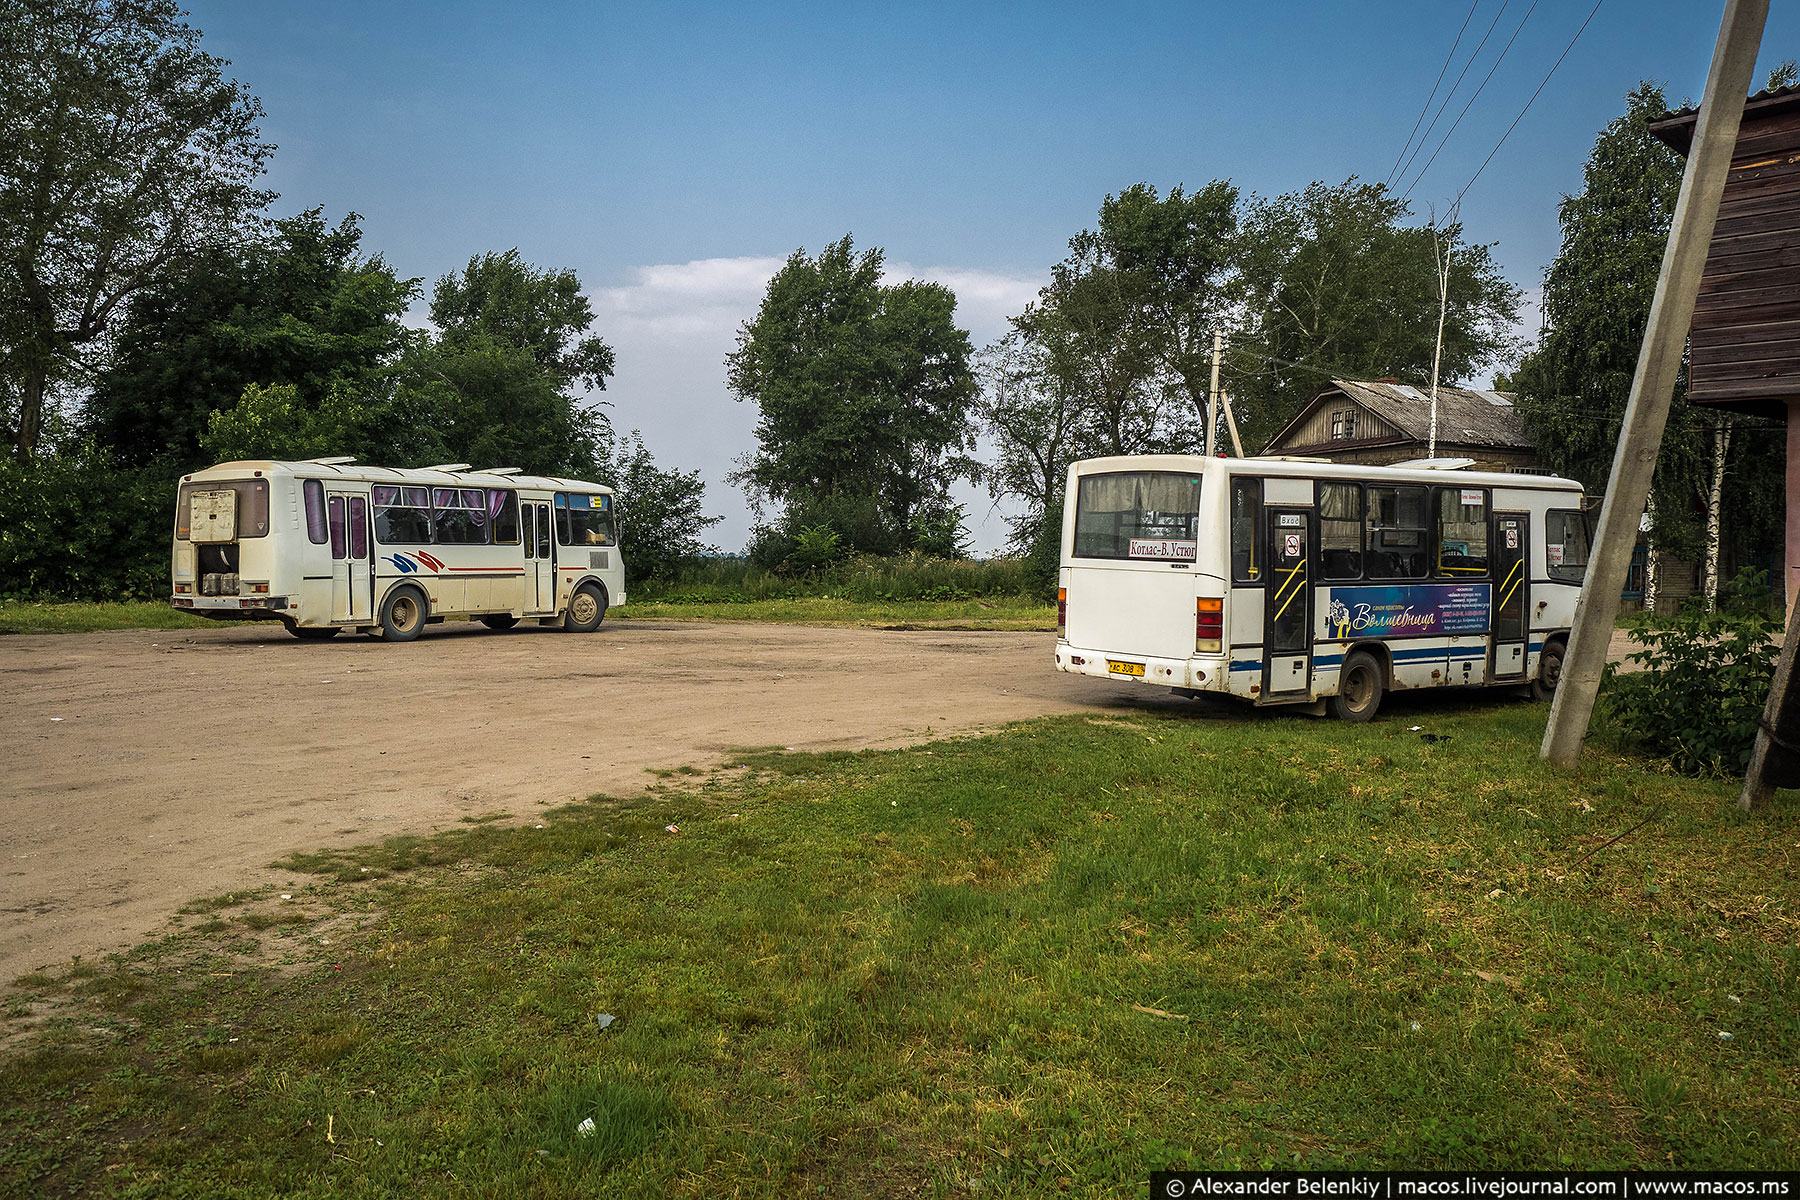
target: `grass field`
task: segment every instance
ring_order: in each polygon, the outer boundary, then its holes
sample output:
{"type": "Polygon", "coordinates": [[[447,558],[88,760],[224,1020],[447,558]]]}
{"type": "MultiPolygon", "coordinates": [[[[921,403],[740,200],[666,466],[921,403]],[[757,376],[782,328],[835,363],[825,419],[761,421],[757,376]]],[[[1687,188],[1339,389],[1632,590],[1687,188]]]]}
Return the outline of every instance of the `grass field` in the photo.
{"type": "Polygon", "coordinates": [[[218,623],[177,612],[164,602],[92,603],[61,603],[0,600],[0,634],[79,633],[121,629],[176,629],[205,627],[218,623]]]}
{"type": "Polygon", "coordinates": [[[1518,701],[1399,697],[1368,727],[1200,707],[1170,716],[1057,718],[905,751],[817,755],[745,751],[733,770],[673,771],[642,796],[469,825],[448,835],[290,859],[290,893],[223,896],[191,905],[183,933],[117,960],[19,981],[7,1009],[13,1045],[0,1070],[0,1193],[155,1195],[1141,1195],[1150,1169],[1171,1166],[1800,1167],[1800,964],[1793,889],[1800,867],[1794,796],[1748,818],[1732,807],[1733,791],[1592,751],[1580,774],[1552,772],[1535,758],[1545,708],[1518,701]]]}

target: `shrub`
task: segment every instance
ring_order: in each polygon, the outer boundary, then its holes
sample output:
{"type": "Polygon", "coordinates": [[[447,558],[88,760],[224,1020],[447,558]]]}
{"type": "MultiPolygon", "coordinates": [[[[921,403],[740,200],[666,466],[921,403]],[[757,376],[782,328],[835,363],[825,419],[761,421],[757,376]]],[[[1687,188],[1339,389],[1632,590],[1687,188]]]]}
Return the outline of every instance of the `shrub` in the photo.
{"type": "Polygon", "coordinates": [[[108,451],[91,443],[81,443],[22,465],[9,459],[0,464],[0,596],[23,599],[114,602],[167,596],[170,541],[179,469],[159,465],[140,470],[119,468],[108,451]]]}
{"type": "Polygon", "coordinates": [[[1633,621],[1630,632],[1644,648],[1628,657],[1645,669],[1625,674],[1609,663],[1602,697],[1603,713],[1626,741],[1667,760],[1674,769],[1689,775],[1733,776],[1744,773],[1771,683],[1779,619],[1770,612],[1762,572],[1741,572],[1714,612],[1705,611],[1699,604],[1686,605],[1678,615],[1660,619],[1648,614],[1633,621]]]}

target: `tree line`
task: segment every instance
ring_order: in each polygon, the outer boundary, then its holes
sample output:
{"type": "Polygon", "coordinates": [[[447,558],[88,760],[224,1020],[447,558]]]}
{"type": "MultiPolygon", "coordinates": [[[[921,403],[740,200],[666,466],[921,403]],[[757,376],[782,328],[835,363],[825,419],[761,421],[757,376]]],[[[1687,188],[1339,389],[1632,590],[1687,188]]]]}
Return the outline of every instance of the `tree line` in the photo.
{"type": "MultiPolygon", "coordinates": [[[[516,250],[478,253],[430,288],[428,329],[403,320],[425,290],[365,248],[354,212],[332,222],[319,207],[274,220],[260,180],[276,148],[260,140],[261,105],[206,52],[171,0],[0,0],[0,418],[14,453],[0,473],[0,593],[101,597],[159,594],[173,480],[211,460],[344,454],[400,466],[457,460],[595,479],[617,487],[634,574],[672,575],[699,553],[709,525],[699,473],[661,468],[640,436],[614,430],[600,402],[617,365],[574,272],[526,263],[516,250]]],[[[1527,347],[1513,336],[1522,296],[1454,219],[1417,214],[1383,186],[1353,179],[1263,198],[1222,179],[1194,189],[1137,183],[1109,196],[1002,338],[978,349],[957,322],[955,294],[936,282],[884,280],[884,253],[843,238],[785,261],[724,365],[731,395],[756,407],[755,439],[733,476],[758,515],[749,553],[765,566],[805,571],[850,553],[963,556],[969,536],[951,487],[971,480],[1017,508],[1012,546],[1052,576],[1067,464],[1092,455],[1195,451],[1203,445],[1215,336],[1225,340],[1220,375],[1252,453],[1334,376],[1430,383],[1442,305],[1441,379],[1448,384],[1499,367],[1548,466],[1602,488],[1680,179],[1680,160],[1646,133],[1664,97],[1644,84],[1596,141],[1579,194],[1563,200],[1563,250],[1545,273],[1542,335],[1527,347]]],[[[1730,535],[1743,557],[1779,544],[1780,446],[1729,417],[1678,407],[1659,467],[1652,537],[1657,547],[1693,552],[1730,535]]]]}

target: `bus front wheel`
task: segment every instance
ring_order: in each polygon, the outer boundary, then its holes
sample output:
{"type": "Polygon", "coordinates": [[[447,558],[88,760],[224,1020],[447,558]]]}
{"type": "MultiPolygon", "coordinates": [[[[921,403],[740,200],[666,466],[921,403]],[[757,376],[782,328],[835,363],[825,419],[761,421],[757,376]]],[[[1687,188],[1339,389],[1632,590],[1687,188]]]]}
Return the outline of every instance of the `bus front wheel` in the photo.
{"type": "Polygon", "coordinates": [[[1564,646],[1559,642],[1545,647],[1540,657],[1539,671],[1530,684],[1531,694],[1536,701],[1546,702],[1552,700],[1559,682],[1564,658],[1564,646]]]}
{"type": "Polygon", "coordinates": [[[1330,700],[1333,713],[1340,719],[1355,723],[1367,722],[1376,714],[1383,696],[1384,686],[1381,669],[1374,657],[1364,652],[1353,652],[1345,661],[1339,678],[1339,692],[1330,700]]]}
{"type": "Polygon", "coordinates": [[[563,629],[568,632],[583,633],[592,632],[600,626],[604,618],[607,606],[603,590],[591,583],[584,583],[573,592],[564,615],[563,629]]]}
{"type": "Polygon", "coordinates": [[[397,642],[411,641],[419,636],[426,622],[426,606],[423,596],[412,587],[400,587],[389,593],[382,606],[380,614],[381,637],[386,641],[397,642]]]}

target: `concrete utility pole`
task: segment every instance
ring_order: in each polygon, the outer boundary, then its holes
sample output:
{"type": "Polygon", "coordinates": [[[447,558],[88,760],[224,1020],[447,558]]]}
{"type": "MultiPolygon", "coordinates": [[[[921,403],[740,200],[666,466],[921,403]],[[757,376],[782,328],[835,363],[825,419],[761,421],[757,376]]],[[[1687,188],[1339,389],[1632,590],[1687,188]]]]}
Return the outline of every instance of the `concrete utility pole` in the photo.
{"type": "Polygon", "coordinates": [[[1597,536],[1540,755],[1558,766],[1573,767],[1578,760],[1590,720],[1673,393],[1767,15],[1768,0],[1727,0],[1667,247],[1620,434],[1597,536]]]}
{"type": "Polygon", "coordinates": [[[1244,454],[1228,393],[1221,391],[1219,395],[1223,406],[1224,412],[1234,451],[1236,457],[1243,458],[1244,454]]]}
{"type": "Polygon", "coordinates": [[[1213,456],[1220,393],[1219,382],[1223,342],[1222,334],[1215,332],[1213,336],[1213,346],[1210,389],[1207,410],[1207,425],[1203,444],[1205,457],[1213,456]]]}

